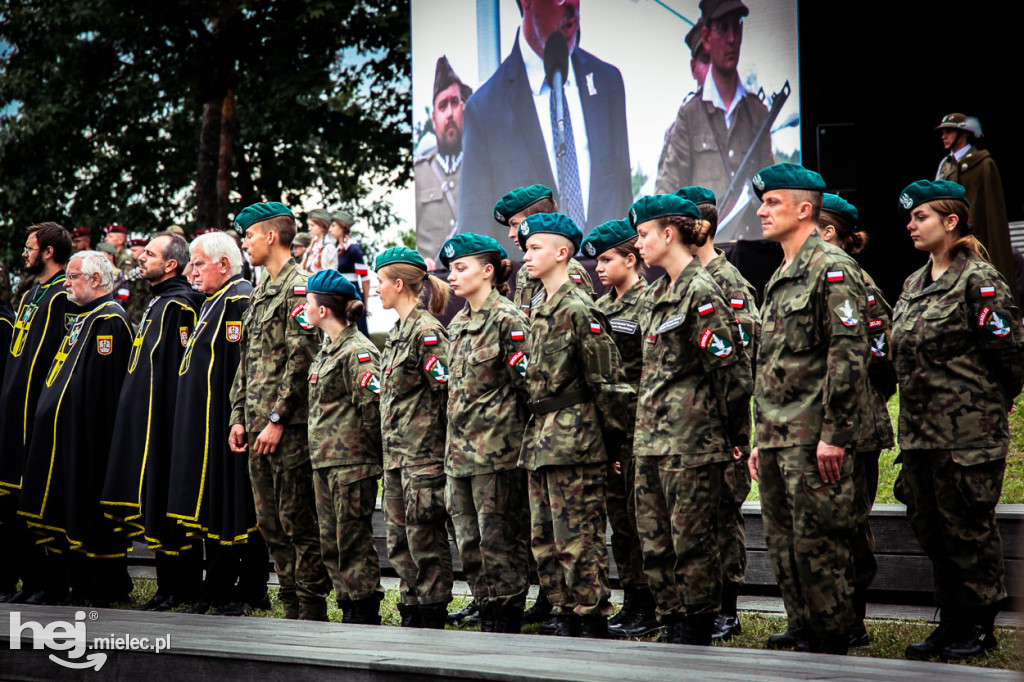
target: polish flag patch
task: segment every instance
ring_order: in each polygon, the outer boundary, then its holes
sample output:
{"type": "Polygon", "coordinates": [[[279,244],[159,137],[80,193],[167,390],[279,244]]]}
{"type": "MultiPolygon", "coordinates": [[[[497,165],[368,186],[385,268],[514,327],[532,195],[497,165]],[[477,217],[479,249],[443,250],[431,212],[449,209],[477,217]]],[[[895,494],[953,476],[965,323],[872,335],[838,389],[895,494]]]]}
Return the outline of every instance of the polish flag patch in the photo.
{"type": "Polygon", "coordinates": [[[745,300],[741,298],[730,298],[730,304],[733,308],[738,309],[743,309],[745,302],[745,300]]]}
{"type": "Polygon", "coordinates": [[[525,332],[522,330],[511,330],[510,335],[511,339],[515,341],[520,341],[525,339],[525,332]]]}
{"type": "Polygon", "coordinates": [[[840,282],[844,281],[844,273],[840,270],[827,272],[827,282],[840,282]]]}
{"type": "Polygon", "coordinates": [[[598,334],[602,333],[602,327],[599,323],[591,322],[590,326],[591,333],[598,334]]]}
{"type": "Polygon", "coordinates": [[[875,296],[869,294],[868,297],[868,301],[869,305],[875,305],[877,302],[875,296]]]}
{"type": "Polygon", "coordinates": [[[304,296],[307,294],[307,290],[306,286],[295,286],[293,289],[293,295],[300,296],[304,296]]]}
{"type": "Polygon", "coordinates": [[[425,345],[429,346],[438,345],[438,339],[436,335],[429,335],[425,336],[423,340],[425,345]]]}
{"type": "Polygon", "coordinates": [[[995,286],[984,286],[979,288],[979,292],[981,297],[995,297],[995,286]]]}
{"type": "Polygon", "coordinates": [[[698,307],[698,312],[701,316],[705,316],[714,312],[714,307],[713,303],[709,302],[698,307]]]}
{"type": "Polygon", "coordinates": [[[357,358],[360,363],[367,362],[371,361],[371,355],[365,352],[357,354],[357,358]]]}
{"type": "Polygon", "coordinates": [[[574,275],[571,275],[572,280],[577,284],[581,284],[582,280],[581,276],[576,274],[572,274],[574,275]]]}

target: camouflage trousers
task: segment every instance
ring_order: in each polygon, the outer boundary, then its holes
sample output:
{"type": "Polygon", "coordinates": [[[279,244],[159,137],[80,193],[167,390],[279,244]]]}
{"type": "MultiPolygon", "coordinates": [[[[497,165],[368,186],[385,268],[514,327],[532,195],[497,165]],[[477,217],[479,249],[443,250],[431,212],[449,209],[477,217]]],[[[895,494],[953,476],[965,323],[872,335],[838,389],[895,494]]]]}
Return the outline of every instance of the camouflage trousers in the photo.
{"type": "Polygon", "coordinates": [[[612,531],[611,544],[620,584],[623,589],[644,588],[648,585],[643,568],[643,559],[636,523],[636,507],[634,491],[635,459],[630,455],[625,455],[620,458],[621,474],[609,472],[607,482],[607,507],[608,521],[612,531]]]}
{"type": "Polygon", "coordinates": [[[531,549],[537,563],[540,582],[554,608],[554,613],[574,613],[583,617],[612,614],[613,609],[609,601],[608,560],[605,540],[606,518],[606,464],[544,466],[528,473],[529,504],[531,513],[531,549]]]}
{"type": "Polygon", "coordinates": [[[464,573],[475,600],[483,607],[491,603],[500,608],[513,607],[524,608],[528,584],[526,560],[528,549],[522,535],[520,511],[525,504],[521,469],[509,470],[464,477],[448,477],[445,493],[446,506],[454,524],[457,543],[464,573]]]}
{"type": "Polygon", "coordinates": [[[854,454],[848,452],[844,458],[839,482],[831,484],[824,483],[818,470],[815,444],[759,450],[759,485],[765,534],[773,570],[785,603],[790,630],[794,632],[811,632],[820,637],[844,635],[854,623],[853,594],[853,566],[851,554],[851,535],[854,524],[854,454]]]}
{"type": "Polygon", "coordinates": [[[334,586],[337,602],[364,600],[375,596],[382,598],[379,558],[373,539],[372,518],[376,502],[379,477],[374,476],[352,481],[352,467],[337,466],[314,469],[313,475],[320,535],[320,546],[324,564],[334,586]]]}
{"type": "Polygon", "coordinates": [[[722,487],[718,515],[718,543],[723,575],[723,581],[737,588],[744,583],[747,560],[746,556],[745,527],[742,512],[742,505],[748,496],[751,488],[751,479],[747,464],[748,456],[741,459],[727,463],[723,471],[722,487]]]}
{"type": "Polygon", "coordinates": [[[444,502],[444,489],[446,480],[441,463],[429,463],[384,471],[382,504],[386,522],[388,558],[399,577],[401,598],[404,604],[428,606],[447,605],[451,600],[453,569],[447,529],[448,518],[444,502]]]}
{"type": "Polygon", "coordinates": [[[851,548],[854,567],[854,590],[861,598],[870,586],[877,572],[877,563],[874,556],[875,542],[870,524],[870,514],[877,495],[879,470],[878,465],[880,450],[857,452],[855,456],[854,469],[855,502],[854,507],[855,524],[851,538],[851,548]]]}
{"type": "Polygon", "coordinates": [[[648,584],[656,600],[658,620],[665,621],[678,614],[691,615],[717,612],[721,602],[722,572],[718,541],[717,524],[725,463],[714,463],[686,467],[682,456],[637,457],[635,486],[637,526],[643,553],[643,562],[648,584]]]}
{"type": "MultiPolygon", "coordinates": [[[[280,587],[279,598],[286,607],[298,605],[317,605],[330,591],[330,582],[323,563],[319,539],[319,527],[316,512],[312,470],[309,460],[291,469],[285,467],[283,458],[276,453],[270,456],[250,455],[249,469],[258,525],[274,563],[280,587]]],[[[278,447],[295,447],[296,443],[286,443],[290,435],[286,427],[285,435],[278,447]]]]}
{"type": "Polygon", "coordinates": [[[941,451],[911,451],[903,450],[903,470],[908,498],[908,513],[918,541],[932,562],[938,603],[944,607],[974,607],[989,606],[1005,598],[1003,547],[995,516],[995,507],[1000,497],[1007,460],[1001,459],[965,466],[957,462],[964,459],[959,452],[941,451]]]}

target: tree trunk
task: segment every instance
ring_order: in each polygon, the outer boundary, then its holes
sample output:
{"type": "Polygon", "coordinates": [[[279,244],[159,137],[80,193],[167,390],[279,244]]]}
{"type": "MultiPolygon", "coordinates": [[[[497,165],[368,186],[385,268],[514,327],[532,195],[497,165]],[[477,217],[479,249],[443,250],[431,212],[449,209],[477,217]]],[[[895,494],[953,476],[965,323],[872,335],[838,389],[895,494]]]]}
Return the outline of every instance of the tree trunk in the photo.
{"type": "Polygon", "coordinates": [[[233,144],[235,129],[235,102],[233,90],[229,89],[223,100],[220,119],[220,130],[218,164],[216,183],[216,195],[217,223],[212,223],[221,229],[228,229],[227,215],[229,204],[229,195],[231,187],[231,179],[233,144]]]}
{"type": "Polygon", "coordinates": [[[219,226],[218,177],[222,119],[222,110],[224,98],[209,101],[204,105],[201,130],[196,178],[196,189],[195,193],[197,208],[195,230],[199,230],[213,226],[219,226]]]}

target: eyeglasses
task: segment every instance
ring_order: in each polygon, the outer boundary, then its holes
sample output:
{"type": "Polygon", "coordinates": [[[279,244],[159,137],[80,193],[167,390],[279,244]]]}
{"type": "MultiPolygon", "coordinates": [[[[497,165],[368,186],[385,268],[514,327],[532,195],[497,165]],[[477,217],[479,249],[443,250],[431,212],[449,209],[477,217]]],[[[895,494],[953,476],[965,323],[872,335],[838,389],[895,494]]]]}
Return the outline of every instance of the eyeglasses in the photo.
{"type": "Polygon", "coordinates": [[[34,247],[36,248],[25,246],[22,253],[26,253],[38,250],[42,250],[38,247],[34,247]]]}
{"type": "Polygon", "coordinates": [[[84,273],[66,273],[66,279],[69,281],[73,281],[79,278],[84,277],[84,273]]]}

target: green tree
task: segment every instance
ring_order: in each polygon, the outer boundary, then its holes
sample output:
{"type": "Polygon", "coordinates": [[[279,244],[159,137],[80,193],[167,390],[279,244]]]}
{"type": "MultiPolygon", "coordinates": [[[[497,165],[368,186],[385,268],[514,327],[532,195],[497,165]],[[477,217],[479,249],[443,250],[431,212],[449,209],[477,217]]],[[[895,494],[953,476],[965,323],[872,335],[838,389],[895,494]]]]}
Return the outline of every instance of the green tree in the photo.
{"type": "Polygon", "coordinates": [[[0,228],[9,243],[21,244],[20,229],[44,219],[93,228],[116,221],[142,233],[171,224],[227,227],[230,215],[254,200],[279,200],[295,207],[308,197],[322,196],[326,204],[355,206],[373,187],[406,185],[411,168],[409,0],[166,0],[160,3],[131,0],[6,0],[0,12],[0,117],[0,228]]]}

